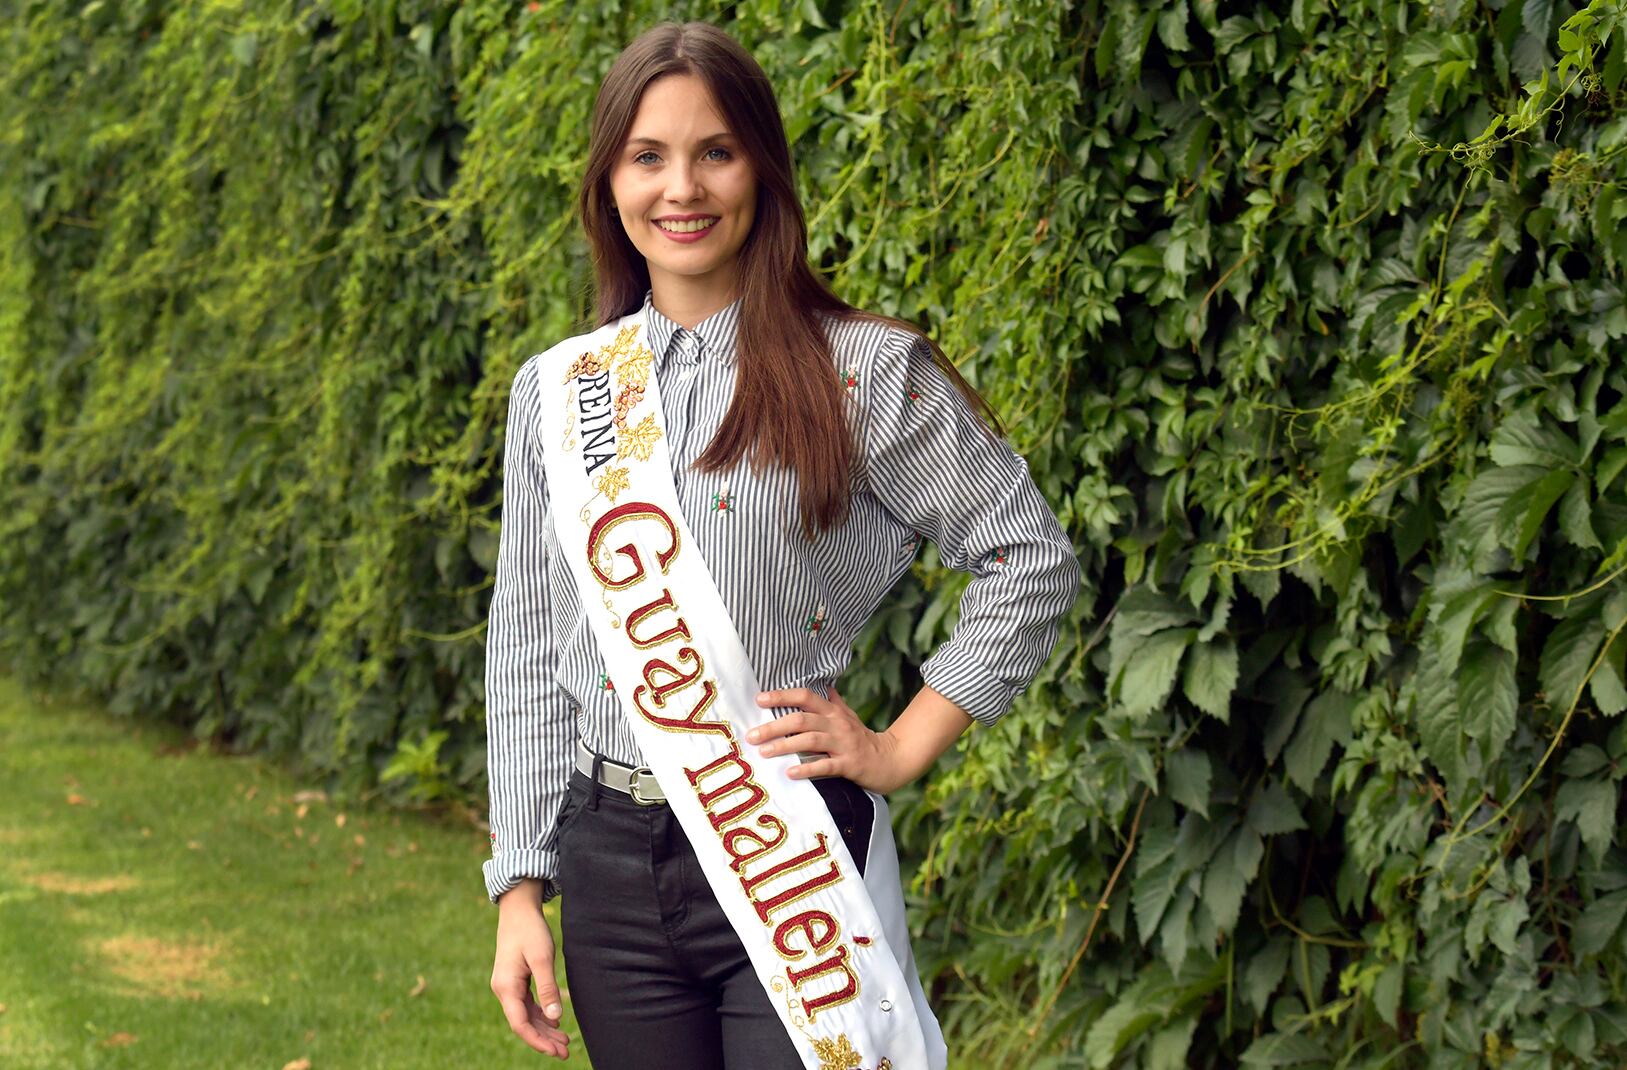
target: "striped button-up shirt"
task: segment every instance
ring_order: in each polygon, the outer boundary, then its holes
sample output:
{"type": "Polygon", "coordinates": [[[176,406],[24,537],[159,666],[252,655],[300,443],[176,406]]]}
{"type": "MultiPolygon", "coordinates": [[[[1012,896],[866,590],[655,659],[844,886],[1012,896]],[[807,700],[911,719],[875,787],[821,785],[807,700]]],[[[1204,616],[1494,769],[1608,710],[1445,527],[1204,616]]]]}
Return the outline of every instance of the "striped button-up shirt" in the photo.
{"type": "MultiPolygon", "coordinates": [[[[1072,545],[1029,475],[1026,463],[984,426],[918,337],[900,329],[876,323],[827,321],[827,336],[855,409],[856,479],[848,520],[808,541],[801,535],[796,477],[779,465],[755,474],[744,460],[725,472],[693,472],[689,466],[711,441],[733,396],[739,301],[686,330],[654,309],[648,294],[644,305],[679,504],[764,689],[810,687],[825,695],[849,663],[854,636],[915,558],[922,537],[933,539],[946,566],[972,572],[952,635],[920,666],[923,680],[984,725],[997,721],[1036,673],[1054,645],[1059,619],[1079,591],[1080,571],[1072,545]]],[[[492,857],[483,866],[488,896],[494,901],[525,876],[543,879],[545,900],[558,894],[554,824],[566,796],[578,738],[599,754],[631,766],[645,763],[607,676],[551,520],[540,436],[551,432],[539,403],[539,375],[559,374],[532,357],[513,380],[504,451],[500,543],[488,628],[485,674],[492,857]]]]}

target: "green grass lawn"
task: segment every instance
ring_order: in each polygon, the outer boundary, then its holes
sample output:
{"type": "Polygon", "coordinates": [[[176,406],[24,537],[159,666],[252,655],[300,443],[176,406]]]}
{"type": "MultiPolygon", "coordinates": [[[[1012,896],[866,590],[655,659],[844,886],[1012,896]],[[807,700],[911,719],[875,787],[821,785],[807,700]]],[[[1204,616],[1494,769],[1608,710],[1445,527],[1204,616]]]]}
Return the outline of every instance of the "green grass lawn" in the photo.
{"type": "Polygon", "coordinates": [[[10,1070],[118,1068],[316,1070],[589,1066],[572,1020],[573,1058],[565,1065],[531,1050],[510,1032],[489,986],[497,914],[480,883],[487,836],[470,825],[370,807],[341,808],[261,760],[194,749],[184,730],[116,718],[96,709],[48,701],[0,679],[0,1066],[10,1070]]]}

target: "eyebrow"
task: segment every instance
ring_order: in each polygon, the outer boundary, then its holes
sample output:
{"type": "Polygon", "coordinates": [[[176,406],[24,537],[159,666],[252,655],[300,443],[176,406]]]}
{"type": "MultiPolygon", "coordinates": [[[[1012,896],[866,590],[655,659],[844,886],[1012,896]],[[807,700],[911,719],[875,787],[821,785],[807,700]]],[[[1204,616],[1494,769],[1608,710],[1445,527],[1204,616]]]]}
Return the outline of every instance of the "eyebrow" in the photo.
{"type": "MultiPolygon", "coordinates": [[[[668,147],[665,142],[653,138],[640,136],[627,139],[627,145],[649,145],[662,148],[668,147]]],[[[719,132],[707,136],[700,139],[700,144],[708,144],[731,139],[733,135],[728,132],[719,132]]]]}

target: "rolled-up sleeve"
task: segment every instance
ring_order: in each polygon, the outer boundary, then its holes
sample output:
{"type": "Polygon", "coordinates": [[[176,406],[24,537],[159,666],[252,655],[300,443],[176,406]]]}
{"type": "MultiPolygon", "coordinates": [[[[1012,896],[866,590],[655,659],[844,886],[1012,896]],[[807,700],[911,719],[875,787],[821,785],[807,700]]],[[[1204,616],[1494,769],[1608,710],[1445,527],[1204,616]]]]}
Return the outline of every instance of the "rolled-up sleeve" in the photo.
{"type": "Polygon", "coordinates": [[[973,574],[962,596],[958,621],[949,638],[920,666],[923,680],[984,725],[994,724],[1032,680],[1055,645],[1060,620],[1080,591],[1081,572],[1075,550],[1053,511],[1032,480],[1026,461],[992,433],[935,360],[925,340],[900,330],[875,352],[872,367],[861,371],[860,430],[868,489],[896,519],[936,542],[945,565],[973,574]]]}
{"type": "Polygon", "coordinates": [[[487,893],[492,903],[526,876],[544,880],[544,901],[558,895],[554,823],[566,796],[576,728],[574,703],[556,681],[556,639],[550,613],[548,496],[542,467],[537,380],[541,362],[533,357],[517,371],[511,391],[503,456],[503,493],[498,559],[487,628],[485,682],[491,857],[482,864],[487,893]]]}

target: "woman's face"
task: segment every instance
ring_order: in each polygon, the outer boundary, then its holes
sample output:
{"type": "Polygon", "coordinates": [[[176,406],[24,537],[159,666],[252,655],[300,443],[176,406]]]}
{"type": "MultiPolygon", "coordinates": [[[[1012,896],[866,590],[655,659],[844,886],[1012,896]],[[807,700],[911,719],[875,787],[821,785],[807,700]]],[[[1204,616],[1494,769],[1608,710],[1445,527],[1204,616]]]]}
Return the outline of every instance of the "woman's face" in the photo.
{"type": "Polygon", "coordinates": [[[647,86],[621,152],[609,176],[612,197],[628,237],[647,262],[652,286],[659,298],[664,293],[721,305],[736,295],[738,255],[754,223],[757,179],[701,79],[689,73],[662,76],[647,86]]]}

